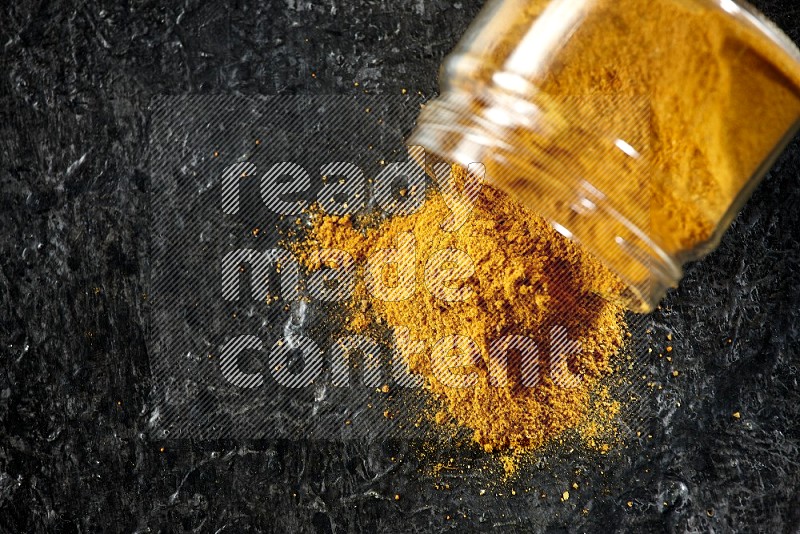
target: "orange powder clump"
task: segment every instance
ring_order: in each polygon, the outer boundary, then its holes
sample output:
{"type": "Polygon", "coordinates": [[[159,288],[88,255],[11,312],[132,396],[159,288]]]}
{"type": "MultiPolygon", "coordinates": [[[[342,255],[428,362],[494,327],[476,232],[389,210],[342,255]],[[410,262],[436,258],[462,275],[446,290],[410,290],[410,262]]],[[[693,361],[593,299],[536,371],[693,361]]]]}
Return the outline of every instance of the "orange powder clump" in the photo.
{"type": "MultiPolygon", "coordinates": [[[[612,359],[622,346],[626,335],[623,306],[613,298],[624,287],[604,266],[551,228],[547,222],[496,189],[484,183],[465,223],[455,231],[442,230],[441,223],[451,214],[441,194],[431,190],[421,208],[414,214],[365,223],[357,217],[313,214],[310,233],[292,247],[299,260],[312,271],[321,268],[316,251],[332,247],[350,253],[361,271],[354,294],[347,308],[349,329],[359,333],[375,323],[395,328],[406,328],[412,340],[424,342],[424,351],[405,354],[411,372],[422,375],[441,408],[431,418],[441,424],[454,422],[471,430],[473,439],[487,451],[507,449],[534,450],[566,431],[593,428],[588,418],[612,419],[620,407],[598,383],[613,371],[612,359]],[[399,247],[399,236],[413,236],[414,286],[405,299],[392,301],[374,297],[365,281],[365,266],[378,251],[399,247]],[[448,362],[444,368],[436,362],[448,362]]],[[[396,265],[382,270],[382,282],[387,286],[398,285],[401,277],[396,265]]],[[[463,176],[463,169],[453,167],[454,176],[463,176]]]]}

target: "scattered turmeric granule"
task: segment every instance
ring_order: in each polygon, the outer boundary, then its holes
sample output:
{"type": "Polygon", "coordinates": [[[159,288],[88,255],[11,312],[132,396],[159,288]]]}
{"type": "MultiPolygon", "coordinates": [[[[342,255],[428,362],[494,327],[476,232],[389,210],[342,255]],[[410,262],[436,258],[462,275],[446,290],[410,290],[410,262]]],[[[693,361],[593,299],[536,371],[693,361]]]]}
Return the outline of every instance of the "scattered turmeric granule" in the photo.
{"type": "Polygon", "coordinates": [[[518,467],[517,460],[513,455],[505,455],[500,457],[501,464],[503,468],[505,478],[508,478],[512,476],[516,473],[518,467]]]}

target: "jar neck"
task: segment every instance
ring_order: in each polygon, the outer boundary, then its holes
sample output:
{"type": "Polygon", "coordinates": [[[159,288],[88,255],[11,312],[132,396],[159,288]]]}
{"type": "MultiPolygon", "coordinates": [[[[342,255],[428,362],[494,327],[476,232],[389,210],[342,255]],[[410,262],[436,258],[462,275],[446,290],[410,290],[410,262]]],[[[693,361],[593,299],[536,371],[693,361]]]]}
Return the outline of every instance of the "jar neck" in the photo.
{"type": "Polygon", "coordinates": [[[626,288],[621,297],[625,307],[636,312],[650,312],[670,287],[675,287],[682,276],[681,263],[653,242],[650,226],[649,158],[620,139],[614,139],[592,124],[592,117],[580,111],[581,106],[565,99],[557,101],[528,87],[524,91],[508,90],[515,80],[499,80],[477,86],[448,86],[442,94],[423,108],[408,144],[424,147],[427,156],[466,166],[472,163],[483,163],[487,181],[548,220],[555,229],[593,254],[621,279],[626,288]],[[611,191],[601,185],[626,180],[631,186],[611,191]]]}

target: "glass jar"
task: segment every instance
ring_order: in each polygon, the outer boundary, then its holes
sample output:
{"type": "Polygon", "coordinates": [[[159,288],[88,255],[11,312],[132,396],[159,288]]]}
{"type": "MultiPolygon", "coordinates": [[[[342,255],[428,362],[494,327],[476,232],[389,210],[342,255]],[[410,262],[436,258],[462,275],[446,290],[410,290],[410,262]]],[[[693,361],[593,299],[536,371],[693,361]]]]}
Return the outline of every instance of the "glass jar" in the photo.
{"type": "Polygon", "coordinates": [[[625,304],[633,311],[648,312],[683,275],[683,265],[713,250],[730,223],[800,124],[800,51],[774,25],[748,5],[731,0],[491,0],[441,67],[440,96],[424,106],[408,144],[424,146],[427,156],[463,165],[483,163],[487,180],[549,220],[557,230],[594,253],[626,283],[625,304]]]}

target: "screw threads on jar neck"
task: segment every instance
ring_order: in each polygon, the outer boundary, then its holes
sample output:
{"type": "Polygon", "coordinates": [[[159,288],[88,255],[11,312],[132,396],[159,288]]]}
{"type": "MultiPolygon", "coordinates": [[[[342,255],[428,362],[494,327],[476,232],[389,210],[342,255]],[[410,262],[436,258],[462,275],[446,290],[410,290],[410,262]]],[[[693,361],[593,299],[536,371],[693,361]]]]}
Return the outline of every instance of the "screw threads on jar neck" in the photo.
{"type": "Polygon", "coordinates": [[[524,98],[495,83],[478,87],[449,86],[444,93],[424,107],[408,143],[424,147],[427,154],[465,166],[471,163],[483,163],[487,181],[547,219],[556,230],[589,250],[620,278],[627,288],[621,297],[628,309],[638,312],[651,311],[669,287],[675,287],[682,276],[680,264],[651,240],[650,213],[649,162],[644,149],[634,147],[595,124],[593,117],[594,97],[556,99],[529,89],[524,98]],[[618,184],[610,189],[607,184],[618,184]]]}

